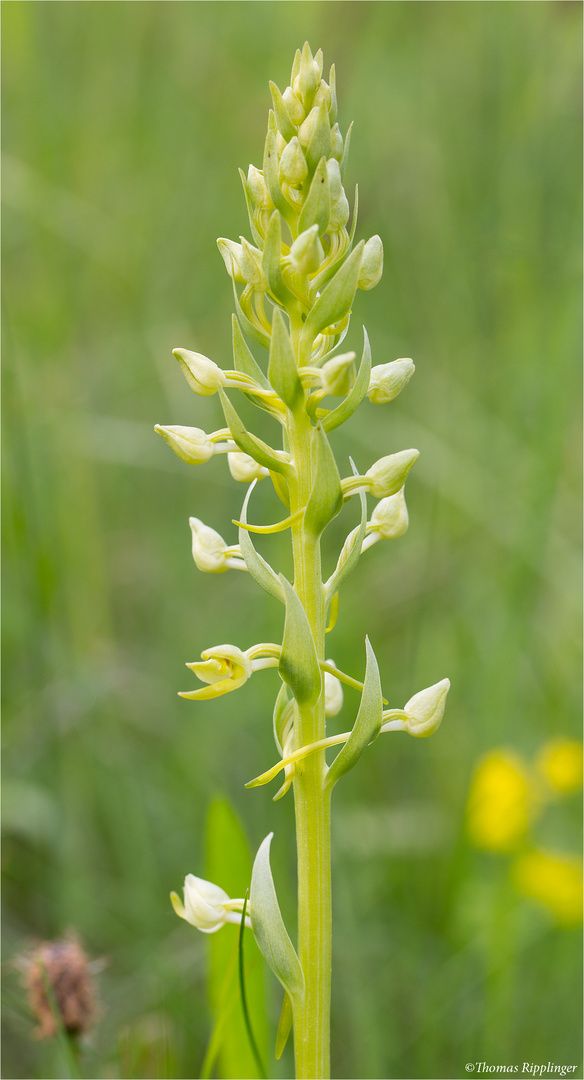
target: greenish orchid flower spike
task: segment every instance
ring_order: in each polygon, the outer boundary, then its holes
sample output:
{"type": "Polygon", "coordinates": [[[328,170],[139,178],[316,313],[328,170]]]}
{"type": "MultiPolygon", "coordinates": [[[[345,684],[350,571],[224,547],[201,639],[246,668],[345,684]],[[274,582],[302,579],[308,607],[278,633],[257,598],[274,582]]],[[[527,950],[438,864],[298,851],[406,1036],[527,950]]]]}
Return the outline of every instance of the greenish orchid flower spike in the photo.
{"type": "MultiPolygon", "coordinates": [[[[239,531],[238,543],[230,545],[219,532],[196,517],[190,517],[193,559],[202,572],[218,574],[240,568],[285,610],[281,644],[261,643],[245,650],[230,644],[205,649],[200,661],[186,664],[204,685],[179,695],[194,701],[211,700],[244,687],[256,670],[277,668],[279,680],[273,723],[279,762],[246,786],[257,788],[282,771],[285,779],[276,800],[293,788],[298,850],[298,944],[296,950],[283,923],[269,862],[270,834],[258,850],[251,883],[250,924],[266,960],[286,991],[276,1050],[280,1056],[292,1025],[297,1077],[312,1080],[329,1077],[331,929],[330,811],[332,787],[366,755],[381,732],[404,731],[418,738],[434,733],[442,720],[449,681],[445,679],[413,696],[403,709],[385,708],[381,679],[388,665],[366,639],[363,683],[325,659],[325,635],[333,629],[339,608],[339,591],[363,552],[380,540],[401,538],[409,526],[403,486],[420,453],[415,448],[384,454],[361,473],[351,463],[352,473],[342,480],[329,437],[367,399],[376,406],[394,401],[414,374],[413,360],[400,358],[372,366],[370,341],[364,328],[362,353],[340,348],[347,335],[358,291],[368,291],[380,283],[383,267],[383,242],[378,235],[357,241],[357,197],[351,200],[343,187],[351,129],[344,135],[338,123],[335,68],[324,79],[322,51],[313,54],[307,42],[295,55],[288,86],[270,85],[272,102],[261,164],[241,173],[251,235],[217,240],[234,295],[233,359],[217,361],[184,348],[173,350],[189,385],[199,397],[218,395],[227,426],[207,435],[201,427],[157,425],[156,429],[183,462],[200,465],[225,452],[232,479],[250,484],[241,512],[232,519],[239,531]],[[323,583],[320,551],[325,530],[354,494],[360,499],[360,525],[349,528],[332,576],[323,583]],[[293,583],[254,549],[253,533],[289,532],[294,568],[293,583]],[[273,523],[249,523],[247,506],[257,480],[269,478],[286,512],[273,523]],[[275,421],[282,443],[273,446],[246,426],[238,411],[236,391],[275,421]],[[357,688],[361,697],[350,731],[327,737],[326,720],[345,709],[341,683],[357,688]],[[325,755],[332,747],[341,747],[328,765],[325,755]],[[368,518],[367,496],[378,501],[368,518]]],[[[180,917],[209,934],[242,917],[244,900],[231,900],[219,887],[188,874],[183,901],[172,893],[173,907],[180,917]]],[[[195,422],[203,422],[203,404],[195,412],[195,422]]]]}

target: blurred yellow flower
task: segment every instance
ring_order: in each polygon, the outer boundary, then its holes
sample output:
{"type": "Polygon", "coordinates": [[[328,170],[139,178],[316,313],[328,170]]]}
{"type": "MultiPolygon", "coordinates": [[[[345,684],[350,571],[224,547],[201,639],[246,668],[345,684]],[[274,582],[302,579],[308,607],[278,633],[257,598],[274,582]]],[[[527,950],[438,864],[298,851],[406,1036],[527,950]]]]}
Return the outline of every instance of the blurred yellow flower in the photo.
{"type": "Polygon", "coordinates": [[[529,778],[523,762],[511,752],[504,750],[494,750],[484,757],[477,767],[470,789],[467,808],[468,831],[475,845],[488,850],[505,852],[512,850],[523,840],[535,810],[529,778]]]}
{"type": "Polygon", "coordinates": [[[532,851],[519,857],[513,866],[513,878],[517,889],[525,895],[543,904],[559,923],[565,926],[578,924],[582,919],[582,897],[583,877],[582,860],[574,856],[561,855],[543,851],[532,851]]]}
{"type": "Polygon", "coordinates": [[[563,738],[559,738],[546,743],[539,753],[536,764],[539,772],[544,778],[549,788],[560,794],[567,794],[577,790],[582,785],[583,769],[583,762],[582,758],[583,748],[581,743],[563,738]]]}

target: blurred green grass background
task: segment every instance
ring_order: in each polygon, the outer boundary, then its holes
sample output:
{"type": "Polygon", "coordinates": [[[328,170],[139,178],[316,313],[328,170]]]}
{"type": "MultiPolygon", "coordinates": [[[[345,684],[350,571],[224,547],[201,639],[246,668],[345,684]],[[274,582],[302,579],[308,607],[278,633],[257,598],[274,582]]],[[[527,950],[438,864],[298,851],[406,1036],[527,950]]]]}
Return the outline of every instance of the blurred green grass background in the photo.
{"type": "MultiPolygon", "coordinates": [[[[231,289],[214,240],[249,232],[237,168],[261,160],[271,78],[285,87],[294,51],[306,38],[337,66],[342,131],[355,120],[347,182],[360,187],[359,237],[381,233],[387,264],[378,289],[357,299],[348,344],[358,349],[365,321],[377,363],[412,355],[418,371],[405,394],[389,407],[366,405],[333,440],[341,464],[352,454],[365,469],[380,455],[416,445],[422,455],[408,483],[410,530],[404,539],[374,547],[346,586],[329,648],[336,663],[358,676],[364,667],[363,638],[369,632],[380,662],[386,695],[397,705],[446,674],[453,680],[446,721],[427,742],[399,736],[382,739],[337,791],[335,813],[334,1077],[458,1078],[467,1062],[580,1061],[580,983],[577,933],[512,891],[506,858],[473,850],[464,827],[465,803],[475,764],[492,747],[507,746],[531,758],[552,735],[579,736],[579,600],[580,4],[572,2],[122,2],[14,2],[4,3],[4,199],[5,611],[4,1076],[62,1077],[53,1046],[30,1041],[32,1025],[11,959],[31,942],[76,928],[91,955],[109,959],[99,980],[102,1014],[85,1066],[88,1077],[198,1077],[213,1020],[206,1001],[207,939],[174,918],[167,896],[189,871],[205,876],[205,818],[212,799],[227,798],[240,816],[252,850],[274,828],[274,869],[286,922],[294,928],[294,846],[291,802],[271,803],[272,787],[245,793],[242,784],[275,760],[270,728],[276,675],[258,676],[235,695],[200,707],[174,693],[195,684],[183,667],[210,644],[279,639],[282,612],[243,575],[204,576],[192,564],[187,518],[194,514],[233,540],[244,488],[231,480],[222,457],[197,470],[180,463],[152,430],[154,422],[222,426],[217,400],[194,399],[170,354],[173,346],[191,347],[229,367],[231,289]]],[[[573,796],[543,815],[535,841],[558,851],[579,851],[578,806],[573,796]]],[[[330,564],[355,518],[349,507],[326,533],[330,564]]],[[[260,487],[253,520],[276,520],[275,497],[260,487]]],[[[285,537],[267,541],[261,549],[286,566],[285,537]]],[[[269,1021],[277,1021],[281,993],[266,978],[269,1021]]],[[[339,730],[350,724],[356,698],[348,691],[339,730]]],[[[286,1055],[273,1075],[291,1075],[286,1055]]]]}

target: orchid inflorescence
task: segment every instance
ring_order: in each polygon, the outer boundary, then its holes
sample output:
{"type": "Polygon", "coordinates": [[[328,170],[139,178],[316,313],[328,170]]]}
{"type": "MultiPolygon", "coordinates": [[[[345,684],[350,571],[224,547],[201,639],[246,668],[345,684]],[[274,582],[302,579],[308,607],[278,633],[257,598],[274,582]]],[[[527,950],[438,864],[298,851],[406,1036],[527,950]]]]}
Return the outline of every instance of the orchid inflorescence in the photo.
{"type": "MultiPolygon", "coordinates": [[[[297,955],[281,920],[269,865],[269,836],[261,846],[253,868],[249,912],[257,942],[286,991],[284,1015],[293,1016],[297,1076],[328,1076],[328,1026],[330,987],[330,886],[329,807],[331,790],[381,732],[404,731],[416,737],[431,735],[441,723],[449,684],[447,678],[414,695],[403,708],[385,708],[376,656],[366,638],[366,668],[363,684],[325,659],[325,632],[335,626],[339,589],[364,552],[380,540],[402,537],[409,525],[403,485],[419,454],[414,448],[384,455],[361,474],[354,465],[342,479],[328,438],[331,432],[351,417],[364,398],[381,405],[396,399],[415,371],[411,358],[401,358],[372,367],[369,339],[364,328],[360,362],[353,351],[337,352],[347,333],[356,292],[377,285],[383,270],[383,245],[378,235],[354,244],[357,220],[357,190],[352,215],[343,185],[351,128],[343,138],[338,124],[334,66],[327,82],[322,78],[323,56],[306,45],[295,57],[289,86],[282,93],[274,83],[262,166],[241,174],[252,241],[220,239],[217,243],[232,282],[235,310],[232,322],[233,368],[224,369],[204,355],[181,348],[173,350],[189,385],[198,396],[219,395],[227,426],[207,435],[200,427],[157,426],[157,430],[183,462],[199,465],[224,452],[232,478],[249,485],[237,524],[238,544],[231,544],[198,517],[190,517],[193,558],[199,570],[215,574],[241,568],[286,609],[282,644],[260,643],[245,650],[230,644],[205,648],[199,661],[187,665],[204,685],[180,694],[191,700],[211,699],[240,689],[258,669],[277,667],[281,681],[273,716],[278,763],[246,786],[260,786],[284,770],[284,783],[276,799],[294,786],[298,844],[299,908],[299,947],[297,955]],[[360,502],[360,523],[348,533],[331,578],[322,582],[320,544],[324,529],[354,495],[360,502]],[[254,547],[252,533],[270,534],[290,529],[295,582],[276,572],[254,547]],[[282,448],[269,444],[246,428],[228,392],[238,390],[282,428],[282,448]],[[256,483],[269,476],[286,513],[276,524],[249,524],[248,505],[256,483]],[[326,738],[325,718],[336,715],[343,706],[342,682],[361,691],[361,702],[351,731],[326,738]],[[268,351],[267,372],[260,366],[244,338],[268,351]],[[342,746],[329,767],[324,756],[328,747],[342,746]],[[367,494],[379,501],[368,518],[367,494]]],[[[231,899],[217,886],[188,874],[183,903],[173,893],[173,905],[179,915],[208,934],[241,917],[244,901],[231,899]]]]}

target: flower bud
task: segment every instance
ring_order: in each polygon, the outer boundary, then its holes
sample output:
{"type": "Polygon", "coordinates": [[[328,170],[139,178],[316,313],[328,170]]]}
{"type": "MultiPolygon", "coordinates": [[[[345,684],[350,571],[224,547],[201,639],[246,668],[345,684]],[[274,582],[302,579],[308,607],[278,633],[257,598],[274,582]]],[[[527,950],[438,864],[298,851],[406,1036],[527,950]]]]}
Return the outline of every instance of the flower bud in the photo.
{"type": "Polygon", "coordinates": [[[169,426],[155,425],[155,429],[165,440],[178,457],[190,464],[206,463],[214,453],[214,447],[207,434],[201,429],[177,425],[169,426]]]}
{"type": "Polygon", "coordinates": [[[332,147],[332,155],[339,163],[343,154],[344,145],[342,135],[338,123],[335,123],[332,129],[331,135],[332,147]]]}
{"type": "Polygon", "coordinates": [[[290,250],[291,267],[297,274],[310,274],[316,272],[324,259],[324,250],[319,237],[319,224],[315,224],[308,229],[301,233],[294,242],[290,250]]]}
{"type": "Polygon", "coordinates": [[[330,111],[331,101],[331,91],[329,85],[322,79],[314,97],[314,106],[319,106],[323,100],[330,111]]]}
{"type": "Polygon", "coordinates": [[[394,399],[408,383],[415,370],[415,366],[410,358],[402,358],[384,365],[378,365],[372,368],[367,395],[372,403],[386,403],[394,399]]]}
{"type": "Polygon", "coordinates": [[[319,107],[313,107],[304,121],[301,125],[298,131],[298,137],[302,146],[304,147],[308,147],[318,119],[319,113],[319,107]]]}
{"type": "Polygon", "coordinates": [[[345,226],[348,220],[350,212],[349,202],[343,189],[340,196],[331,207],[331,213],[329,223],[329,231],[337,231],[345,226]]]}
{"type": "Polygon", "coordinates": [[[244,237],[240,237],[242,244],[241,271],[245,282],[257,288],[266,289],[267,284],[262,267],[262,252],[257,248],[251,245],[244,237]]]}
{"type": "Polygon", "coordinates": [[[224,260],[227,271],[233,280],[238,283],[245,283],[245,279],[242,271],[242,264],[243,250],[242,246],[226,238],[219,238],[217,241],[218,248],[224,260]]]}
{"type": "Polygon", "coordinates": [[[342,182],[339,163],[335,158],[330,158],[326,163],[331,201],[333,203],[338,200],[343,192],[342,182]]]}
{"type": "Polygon", "coordinates": [[[260,479],[270,474],[267,469],[260,465],[250,456],[242,452],[231,452],[227,454],[229,470],[232,476],[237,481],[249,483],[255,479],[260,479]]]}
{"type": "Polygon", "coordinates": [[[370,479],[369,489],[373,497],[381,499],[396,494],[403,486],[410,470],[419,456],[419,451],[415,449],[408,449],[379,459],[365,474],[370,479]]]}
{"type": "Polygon", "coordinates": [[[380,237],[376,234],[368,240],[365,244],[358,283],[358,288],[366,291],[374,288],[381,278],[383,270],[383,245],[380,237]]]}
{"type": "Polygon", "coordinates": [[[344,396],[349,393],[354,381],[354,371],[353,366],[356,354],[352,351],[332,358],[324,364],[321,370],[322,389],[328,394],[335,396],[344,396]]]}
{"type": "MultiPolygon", "coordinates": [[[[333,675],[328,672],[324,672],[325,716],[329,719],[339,713],[343,704],[343,692],[341,682],[333,675]]],[[[333,660],[328,659],[327,663],[332,666],[336,666],[333,660]]]]}
{"type": "Polygon", "coordinates": [[[226,385],[226,376],[220,367],[208,358],[203,355],[184,349],[174,349],[173,353],[178,361],[188,383],[195,392],[202,396],[210,396],[217,392],[219,385],[226,385]]]}
{"type": "Polygon", "coordinates": [[[405,728],[410,734],[419,737],[425,737],[431,735],[439,726],[444,716],[446,697],[450,688],[450,682],[447,678],[416,694],[404,705],[404,711],[407,715],[405,722],[405,728]]]}
{"type": "Polygon", "coordinates": [[[195,517],[190,517],[189,522],[192,534],[192,552],[193,558],[199,570],[210,573],[223,573],[229,568],[230,554],[226,554],[232,551],[217,532],[195,517]]]}
{"type": "Polygon", "coordinates": [[[305,111],[300,98],[289,85],[284,91],[282,96],[289,115],[294,125],[299,126],[305,120],[305,111]]]}
{"type": "Polygon", "coordinates": [[[383,538],[391,539],[400,537],[407,531],[409,520],[403,489],[393,495],[382,499],[375,508],[368,526],[368,532],[377,532],[383,538]]]}
{"type": "Polygon", "coordinates": [[[250,164],[248,169],[247,180],[247,184],[251,198],[258,208],[265,209],[273,209],[273,203],[263,176],[263,173],[254,166],[250,164]]]}
{"type": "Polygon", "coordinates": [[[282,180],[294,185],[299,185],[308,176],[308,168],[298,137],[294,136],[287,145],[282,154],[280,165],[280,176],[282,180]]]}
{"type": "Polygon", "coordinates": [[[287,145],[286,139],[282,135],[280,131],[276,132],[276,147],[279,160],[280,159],[287,145]]]}
{"type": "Polygon", "coordinates": [[[305,43],[302,52],[299,74],[294,82],[294,89],[298,90],[304,100],[312,98],[316,90],[320,80],[322,72],[322,68],[317,61],[313,59],[311,51],[307,43],[305,43]]]}

